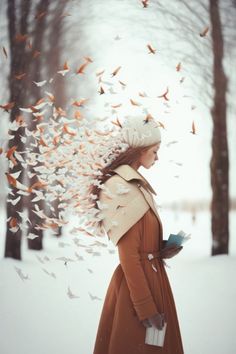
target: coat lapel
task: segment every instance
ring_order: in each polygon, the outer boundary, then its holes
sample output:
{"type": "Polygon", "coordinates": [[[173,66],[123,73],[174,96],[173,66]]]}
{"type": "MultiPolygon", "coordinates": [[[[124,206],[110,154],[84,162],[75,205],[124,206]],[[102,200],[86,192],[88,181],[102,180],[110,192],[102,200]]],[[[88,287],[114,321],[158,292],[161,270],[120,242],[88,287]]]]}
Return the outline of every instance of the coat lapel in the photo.
{"type": "Polygon", "coordinates": [[[121,165],[112,171],[116,173],[126,180],[129,181],[133,179],[139,180],[139,184],[138,182],[137,185],[142,193],[145,199],[148,203],[156,216],[160,224],[161,234],[162,236],[163,232],[163,229],[161,220],[159,214],[158,214],[155,202],[151,193],[155,194],[156,196],[156,193],[152,187],[146,179],[138,172],[134,169],[128,165],[121,165]]]}

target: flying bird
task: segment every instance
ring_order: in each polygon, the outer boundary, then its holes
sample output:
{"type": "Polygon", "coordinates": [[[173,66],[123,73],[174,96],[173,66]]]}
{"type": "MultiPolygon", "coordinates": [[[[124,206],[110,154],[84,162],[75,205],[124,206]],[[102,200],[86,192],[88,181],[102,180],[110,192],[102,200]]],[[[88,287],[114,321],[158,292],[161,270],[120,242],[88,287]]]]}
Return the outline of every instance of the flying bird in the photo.
{"type": "Polygon", "coordinates": [[[111,123],[121,128],[122,128],[122,126],[118,118],[117,117],[116,121],[111,121],[111,123]]]}
{"type": "Polygon", "coordinates": [[[15,102],[10,102],[8,103],[4,104],[6,105],[0,105],[0,109],[1,107],[4,111],[9,112],[9,110],[13,108],[15,106],[15,102]]]}
{"type": "Polygon", "coordinates": [[[79,296],[72,293],[72,292],[69,286],[68,287],[67,294],[70,299],[80,298],[79,297],[79,296]]]}
{"type": "Polygon", "coordinates": [[[132,99],[130,99],[130,103],[135,106],[141,106],[141,103],[138,102],[132,99]]]}
{"type": "Polygon", "coordinates": [[[84,71],[87,66],[89,63],[89,61],[87,61],[84,63],[77,69],[76,74],[84,74],[84,71]]]}
{"type": "Polygon", "coordinates": [[[54,278],[55,280],[56,278],[56,276],[54,272],[49,272],[47,269],[43,268],[41,269],[48,275],[54,278]]]}
{"type": "Polygon", "coordinates": [[[100,91],[98,91],[100,95],[104,94],[105,92],[102,86],[101,85],[99,90],[100,91]]]}
{"type": "Polygon", "coordinates": [[[157,49],[155,49],[150,45],[152,44],[147,44],[147,48],[149,49],[149,54],[152,54],[150,53],[155,54],[156,50],[157,49]]]}
{"type": "Polygon", "coordinates": [[[20,74],[16,74],[14,75],[15,79],[20,80],[26,75],[26,73],[22,73],[20,74]]]}
{"type": "Polygon", "coordinates": [[[163,98],[167,101],[169,101],[169,97],[168,99],[167,95],[169,92],[168,86],[166,90],[162,95],[156,97],[161,98],[163,98]]]}
{"type": "Polygon", "coordinates": [[[27,275],[22,272],[22,269],[19,268],[15,266],[14,267],[17,273],[21,279],[22,280],[24,281],[25,280],[29,279],[28,273],[27,275]]]}
{"type": "Polygon", "coordinates": [[[8,58],[8,54],[4,46],[2,48],[4,55],[6,58],[7,59],[8,58]]]}
{"type": "Polygon", "coordinates": [[[41,11],[43,12],[40,12],[35,15],[35,19],[40,20],[46,15],[46,11],[41,11]]]}
{"type": "Polygon", "coordinates": [[[143,8],[147,8],[148,6],[148,4],[149,0],[141,0],[142,4],[143,4],[143,8]]]}
{"type": "Polygon", "coordinates": [[[209,30],[209,27],[207,27],[199,34],[201,38],[202,37],[205,37],[207,34],[209,30]]]}
{"type": "Polygon", "coordinates": [[[182,68],[181,62],[179,62],[176,67],[176,71],[179,72],[182,68]]]}
{"type": "Polygon", "coordinates": [[[189,132],[192,133],[194,136],[196,133],[196,129],[194,121],[192,123],[192,130],[189,132]]]}
{"type": "Polygon", "coordinates": [[[117,76],[117,74],[121,68],[121,66],[118,67],[113,71],[111,75],[112,75],[113,78],[116,74],[117,76]]]}
{"type": "Polygon", "coordinates": [[[93,295],[89,292],[88,291],[89,297],[90,295],[91,300],[102,300],[102,299],[94,295],[93,295]]]}

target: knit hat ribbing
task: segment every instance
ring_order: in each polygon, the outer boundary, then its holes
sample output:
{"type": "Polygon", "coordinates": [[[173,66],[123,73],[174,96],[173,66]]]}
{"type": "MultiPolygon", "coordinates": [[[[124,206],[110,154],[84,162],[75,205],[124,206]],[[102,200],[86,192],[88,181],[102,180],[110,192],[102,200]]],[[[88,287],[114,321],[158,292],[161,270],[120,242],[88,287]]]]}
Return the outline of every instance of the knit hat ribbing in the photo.
{"type": "Polygon", "coordinates": [[[157,123],[153,117],[148,117],[148,119],[143,116],[128,116],[122,124],[121,132],[121,140],[126,143],[130,146],[135,147],[142,146],[144,147],[152,145],[156,143],[161,142],[161,133],[157,123]]]}

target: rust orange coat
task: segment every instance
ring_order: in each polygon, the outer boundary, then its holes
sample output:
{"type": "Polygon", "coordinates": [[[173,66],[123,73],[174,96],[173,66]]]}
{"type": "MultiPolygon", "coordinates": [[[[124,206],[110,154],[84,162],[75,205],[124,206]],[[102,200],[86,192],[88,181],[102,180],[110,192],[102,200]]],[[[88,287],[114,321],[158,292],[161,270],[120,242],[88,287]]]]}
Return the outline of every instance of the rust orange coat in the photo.
{"type": "Polygon", "coordinates": [[[119,240],[117,244],[120,263],[115,270],[110,281],[105,298],[96,337],[93,354],[182,354],[184,353],[174,300],[164,264],[159,258],[155,258],[151,261],[147,259],[147,253],[160,250],[163,241],[161,222],[150,207],[146,212],[119,240]],[[145,344],[145,335],[146,329],[141,321],[158,312],[164,312],[167,320],[167,326],[164,347],[159,347],[145,344]]]}

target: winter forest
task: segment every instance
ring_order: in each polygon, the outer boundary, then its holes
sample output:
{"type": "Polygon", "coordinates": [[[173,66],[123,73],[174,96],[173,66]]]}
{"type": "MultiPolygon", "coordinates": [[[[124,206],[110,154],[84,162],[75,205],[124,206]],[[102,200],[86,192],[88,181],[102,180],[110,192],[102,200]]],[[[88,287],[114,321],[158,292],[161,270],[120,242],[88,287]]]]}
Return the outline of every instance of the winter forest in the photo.
{"type": "Polygon", "coordinates": [[[99,319],[108,284],[119,261],[117,249],[106,237],[96,234],[94,227],[97,221],[87,222],[87,215],[93,215],[94,209],[89,201],[88,184],[96,182],[96,174],[101,165],[99,158],[109,152],[120,124],[128,114],[142,114],[155,117],[161,129],[162,139],[158,162],[150,169],[139,169],[158,193],[155,199],[164,229],[164,239],[182,230],[191,236],[177,256],[167,261],[167,271],[175,298],[185,354],[235,354],[236,339],[233,329],[236,316],[235,296],[236,236],[236,105],[236,0],[109,0],[1,0],[0,5],[0,221],[0,354],[92,354],[99,319]]]}

